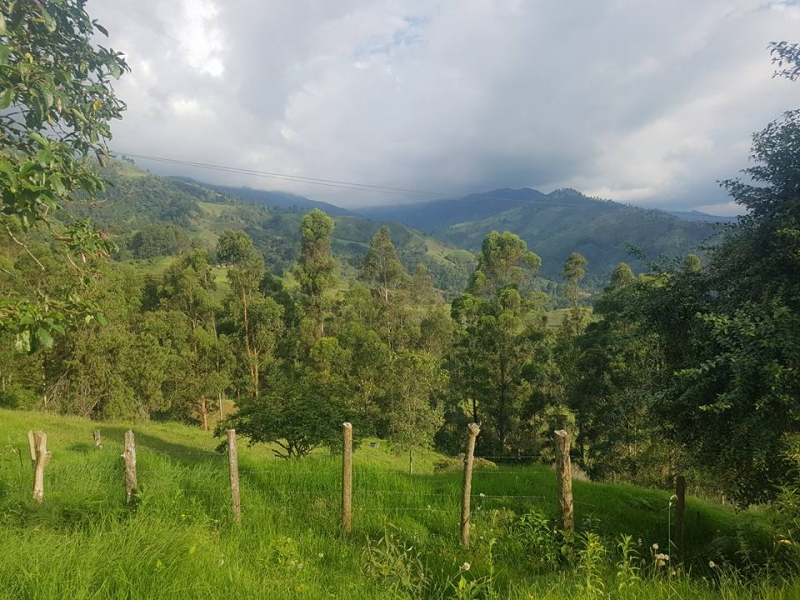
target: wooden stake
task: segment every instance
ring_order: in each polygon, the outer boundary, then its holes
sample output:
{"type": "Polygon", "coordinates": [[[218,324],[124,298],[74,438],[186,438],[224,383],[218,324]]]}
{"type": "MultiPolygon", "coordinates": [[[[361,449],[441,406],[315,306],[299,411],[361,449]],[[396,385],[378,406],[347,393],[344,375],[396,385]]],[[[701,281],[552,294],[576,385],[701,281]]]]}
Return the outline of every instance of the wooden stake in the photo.
{"type": "Polygon", "coordinates": [[[35,439],[36,458],[34,476],[34,481],[33,498],[35,502],[42,503],[44,496],[44,468],[50,463],[51,453],[47,451],[46,442],[46,434],[41,431],[37,431],[33,434],[35,439]]]}
{"type": "Polygon", "coordinates": [[[31,466],[35,469],[36,465],[37,456],[35,436],[33,431],[29,429],[28,435],[29,449],[29,453],[31,462],[31,466]]]}
{"type": "Polygon", "coordinates": [[[409,474],[413,476],[413,448],[412,448],[410,449],[409,450],[409,474]]]}
{"type": "Polygon", "coordinates": [[[235,522],[240,524],[241,520],[240,486],[239,485],[238,458],[238,454],[236,442],[236,433],[234,428],[227,430],[227,441],[229,460],[230,481],[232,498],[232,503],[235,522]]]}
{"type": "Polygon", "coordinates": [[[676,558],[679,565],[683,564],[685,557],[685,502],[686,482],[684,476],[680,475],[676,477],[676,493],[675,534],[676,558]]]}
{"type": "Polygon", "coordinates": [[[474,451],[477,437],[480,432],[479,424],[474,423],[468,424],[468,437],[464,462],[461,515],[461,538],[463,549],[469,549],[470,541],[470,514],[471,484],[474,461],[474,451]]]}
{"type": "Polygon", "coordinates": [[[343,459],[342,482],[342,504],[341,508],[342,516],[342,523],[345,533],[351,532],[352,518],[352,463],[353,441],[353,432],[351,423],[345,422],[343,425],[343,459]]]}
{"type": "Polygon", "coordinates": [[[201,427],[203,431],[209,431],[208,418],[208,411],[205,396],[201,396],[201,405],[200,409],[201,419],[201,427]]]}
{"type": "Polygon", "coordinates": [[[134,435],[132,430],[125,431],[124,442],[124,452],[122,456],[124,460],[125,470],[126,500],[129,506],[138,487],[136,468],[136,455],[134,435]]]}
{"type": "Polygon", "coordinates": [[[574,514],[571,473],[570,448],[570,441],[568,433],[562,429],[554,432],[556,463],[556,473],[564,530],[570,532],[574,532],[575,528],[574,523],[574,514]]]}
{"type": "Polygon", "coordinates": [[[102,448],[102,444],[101,435],[99,430],[94,430],[93,433],[93,437],[95,449],[100,449],[102,448]]]}

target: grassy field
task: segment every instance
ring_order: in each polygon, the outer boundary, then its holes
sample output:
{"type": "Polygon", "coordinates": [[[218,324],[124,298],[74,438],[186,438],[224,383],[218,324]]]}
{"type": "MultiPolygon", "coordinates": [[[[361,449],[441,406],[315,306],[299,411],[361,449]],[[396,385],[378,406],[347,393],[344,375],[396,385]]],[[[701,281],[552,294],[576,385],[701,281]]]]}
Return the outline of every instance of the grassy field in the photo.
{"type": "Polygon", "coordinates": [[[135,425],[140,490],[135,511],[125,507],[121,451],[126,423],[93,423],[75,418],[0,410],[0,599],[85,598],[495,598],[499,599],[562,598],[699,598],[752,599],[800,598],[800,586],[792,581],[760,575],[750,580],[735,576],[731,564],[741,559],[743,547],[754,557],[769,554],[773,541],[762,514],[736,511],[690,498],[687,504],[687,549],[691,566],[685,571],[657,566],[651,556],[653,544],[669,548],[669,493],[626,486],[574,482],[578,535],[569,543],[554,529],[557,512],[554,473],[545,466],[485,466],[474,472],[472,550],[460,549],[458,533],[461,472],[451,460],[451,470],[437,471],[434,465],[444,458],[427,451],[415,455],[415,475],[407,474],[407,457],[380,443],[377,448],[364,441],[354,455],[353,531],[345,536],[339,524],[341,458],[322,451],[299,461],[274,459],[269,448],[239,445],[243,516],[240,526],[232,522],[226,457],[214,451],[219,442],[209,434],[177,424],[157,423],[135,425]],[[39,506],[31,501],[32,472],[27,453],[27,430],[44,429],[53,455],[45,476],[45,501],[39,506]],[[105,444],[101,450],[93,449],[91,431],[99,427],[105,444]],[[627,560],[617,546],[623,533],[631,536],[627,560]],[[722,566],[709,569],[709,560],[722,566]]]}

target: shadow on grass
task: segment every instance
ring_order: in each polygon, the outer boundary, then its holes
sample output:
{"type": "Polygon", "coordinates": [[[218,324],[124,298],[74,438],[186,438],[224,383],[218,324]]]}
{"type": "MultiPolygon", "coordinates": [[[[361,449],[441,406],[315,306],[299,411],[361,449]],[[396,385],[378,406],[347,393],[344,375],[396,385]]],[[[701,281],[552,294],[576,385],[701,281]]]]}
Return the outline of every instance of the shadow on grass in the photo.
{"type": "MultiPolygon", "coordinates": [[[[215,452],[169,441],[153,435],[134,430],[135,441],[137,450],[142,450],[166,456],[179,463],[194,464],[201,460],[223,461],[224,456],[215,452]]],[[[122,441],[128,428],[118,426],[101,426],[100,430],[104,440],[122,441]]]]}

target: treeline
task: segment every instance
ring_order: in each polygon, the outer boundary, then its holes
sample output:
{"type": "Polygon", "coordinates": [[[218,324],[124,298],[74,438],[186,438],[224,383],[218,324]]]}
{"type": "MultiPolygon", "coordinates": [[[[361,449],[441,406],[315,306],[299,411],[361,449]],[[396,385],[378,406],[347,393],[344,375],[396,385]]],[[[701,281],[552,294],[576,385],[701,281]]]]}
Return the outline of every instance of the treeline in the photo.
{"type": "Polygon", "coordinates": [[[232,426],[255,442],[275,442],[284,457],[302,456],[317,446],[336,447],[341,422],[351,420],[360,436],[379,435],[402,449],[434,445],[445,452],[459,453],[468,421],[483,424],[477,454],[501,460],[551,460],[551,431],[568,428],[577,440],[573,458],[591,477],[667,486],[678,471],[706,490],[726,492],[742,503],[767,499],[795,477],[798,420],[800,257],[797,228],[800,170],[777,171],[787,157],[781,139],[800,139],[800,113],[791,113],[755,137],[754,153],[759,164],[747,172],[759,185],[724,182],[735,199],[751,211],[701,263],[696,256],[654,264],[639,277],[621,263],[592,310],[582,304],[586,259],[575,253],[563,264],[563,302],[570,307],[557,327],[548,326],[547,299],[537,275],[542,262],[516,234],[493,232],[486,237],[466,289],[447,305],[422,264],[409,274],[399,258],[388,226],[377,230],[358,269],[358,283],[342,288],[331,246],[335,221],[317,209],[301,218],[299,257],[288,280],[271,275],[253,241],[244,231],[222,231],[214,249],[187,249],[159,274],[87,254],[76,272],[63,252],[32,240],[24,249],[6,239],[1,282],[12,298],[36,290],[44,297],[80,292],[76,305],[93,307],[83,319],[39,316],[40,329],[4,332],[0,363],[0,405],[46,409],[103,419],[164,417],[192,420],[209,429],[209,415],[228,396],[238,407],[219,427],[232,426]]]}
{"type": "MultiPolygon", "coordinates": [[[[375,433],[402,447],[433,444],[449,452],[459,451],[466,421],[482,423],[478,453],[502,460],[549,460],[549,433],[556,428],[570,429],[577,441],[575,458],[592,476],[666,485],[679,470],[704,486],[724,489],[742,503],[768,499],[798,480],[800,419],[800,111],[789,112],[754,137],[751,168],[723,185],[747,213],[718,245],[707,250],[705,266],[695,257],[651,265],[650,272],[636,278],[628,267],[619,264],[593,315],[579,303],[586,259],[574,253],[563,266],[568,313],[559,328],[547,328],[538,258],[516,234],[489,232],[465,288],[447,307],[431,282],[431,271],[407,261],[413,254],[429,261],[428,246],[397,255],[388,227],[377,229],[359,266],[355,285],[338,286],[332,247],[333,219],[316,210],[300,218],[291,282],[269,275],[264,258],[288,265],[291,256],[258,251],[257,233],[276,250],[286,246],[277,236],[262,234],[279,214],[244,206],[221,214],[232,225],[225,231],[202,229],[204,192],[182,183],[182,201],[170,202],[167,181],[147,181],[148,194],[134,193],[141,171],[116,184],[112,235],[92,227],[89,215],[104,226],[103,180],[87,157],[106,157],[111,122],[125,110],[109,82],[129,70],[121,53],[93,46],[94,31],[106,32],[85,13],[82,3],[15,3],[4,40],[2,140],[0,169],[0,403],[105,418],[168,416],[207,422],[209,407],[225,395],[234,398],[239,410],[226,421],[256,442],[277,441],[285,456],[299,456],[320,445],[331,445],[343,419],[352,421],[360,435],[375,433]],[[108,258],[122,251],[111,238],[136,232],[125,250],[144,256],[183,251],[161,274],[108,258]],[[147,231],[153,217],[172,226],[147,231]],[[193,238],[188,249],[177,227],[193,238]]],[[[783,42],[770,45],[779,74],[795,81],[800,75],[800,46],[783,42]]],[[[449,269],[448,284],[458,282],[471,259],[441,247],[438,264],[449,269]]],[[[364,230],[345,216],[338,223],[364,230]]]]}

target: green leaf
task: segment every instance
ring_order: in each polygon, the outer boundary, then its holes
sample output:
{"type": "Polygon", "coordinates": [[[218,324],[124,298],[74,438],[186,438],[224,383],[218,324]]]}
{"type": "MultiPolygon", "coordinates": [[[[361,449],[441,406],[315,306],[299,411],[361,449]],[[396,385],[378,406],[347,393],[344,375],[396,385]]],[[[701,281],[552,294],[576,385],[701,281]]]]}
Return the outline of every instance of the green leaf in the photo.
{"type": "Polygon", "coordinates": [[[15,340],[15,351],[23,353],[29,353],[31,350],[30,335],[30,331],[26,329],[16,335],[15,340]]]}
{"type": "Polygon", "coordinates": [[[95,21],[93,23],[96,29],[101,32],[104,36],[108,37],[108,33],[107,29],[95,21]]]}
{"type": "Polygon", "coordinates": [[[0,35],[5,35],[7,32],[7,28],[6,21],[1,12],[0,15],[0,35]]]}
{"type": "Polygon", "coordinates": [[[56,22],[50,14],[45,8],[42,12],[42,16],[45,26],[49,33],[55,32],[56,28],[56,22]]]}
{"type": "Polygon", "coordinates": [[[7,45],[0,43],[0,66],[8,64],[8,60],[10,55],[10,49],[7,45]]]}
{"type": "Polygon", "coordinates": [[[41,327],[37,329],[36,336],[40,344],[46,348],[51,349],[53,345],[54,340],[50,332],[45,329],[41,327]]]}
{"type": "Polygon", "coordinates": [[[52,174],[49,178],[52,187],[56,194],[60,195],[64,195],[66,192],[66,188],[58,174],[52,174]]]}
{"type": "Polygon", "coordinates": [[[14,90],[10,88],[0,91],[0,109],[4,109],[9,107],[14,97],[14,90]]]}

